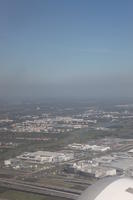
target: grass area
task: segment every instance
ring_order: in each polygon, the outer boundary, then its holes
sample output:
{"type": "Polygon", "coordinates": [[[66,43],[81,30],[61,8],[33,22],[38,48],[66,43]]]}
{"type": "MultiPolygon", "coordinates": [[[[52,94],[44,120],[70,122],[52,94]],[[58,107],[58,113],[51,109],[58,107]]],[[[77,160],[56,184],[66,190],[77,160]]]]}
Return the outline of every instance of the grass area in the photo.
{"type": "Polygon", "coordinates": [[[47,196],[35,194],[24,192],[17,191],[13,190],[7,190],[4,188],[0,188],[0,198],[12,200],[65,200],[67,199],[57,197],[47,196]]]}

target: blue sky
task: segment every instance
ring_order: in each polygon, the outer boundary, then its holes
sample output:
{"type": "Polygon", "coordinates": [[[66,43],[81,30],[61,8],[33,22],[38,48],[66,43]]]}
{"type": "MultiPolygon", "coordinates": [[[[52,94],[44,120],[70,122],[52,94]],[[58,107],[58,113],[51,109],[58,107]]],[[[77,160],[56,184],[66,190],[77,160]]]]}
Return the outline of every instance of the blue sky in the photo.
{"type": "Polygon", "coordinates": [[[78,0],[0,0],[0,92],[2,96],[38,96],[42,97],[57,96],[76,96],[94,97],[103,96],[133,96],[132,92],[133,82],[133,6],[133,0],[78,0]]]}

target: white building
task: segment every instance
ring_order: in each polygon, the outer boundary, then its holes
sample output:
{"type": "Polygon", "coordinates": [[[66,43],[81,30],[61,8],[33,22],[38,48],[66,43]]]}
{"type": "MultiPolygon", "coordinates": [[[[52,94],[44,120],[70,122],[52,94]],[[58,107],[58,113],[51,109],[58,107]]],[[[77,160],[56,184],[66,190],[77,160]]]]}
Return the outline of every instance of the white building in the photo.
{"type": "Polygon", "coordinates": [[[73,153],[68,153],[56,152],[42,151],[38,151],[36,152],[27,152],[19,156],[17,156],[17,160],[18,159],[29,162],[38,163],[42,164],[47,162],[48,163],[60,162],[69,160],[73,159],[74,156],[73,153]]]}
{"type": "Polygon", "coordinates": [[[94,161],[88,160],[84,160],[73,164],[73,168],[80,172],[82,172],[84,174],[89,174],[87,175],[92,176],[96,178],[100,178],[108,176],[115,176],[117,172],[116,173],[116,169],[108,167],[103,166],[99,166],[99,163],[94,161]]]}
{"type": "Polygon", "coordinates": [[[132,149],[127,152],[133,154],[133,149],[132,149]]]}
{"type": "MultiPolygon", "coordinates": [[[[116,169],[110,168],[100,167],[102,168],[98,167],[100,168],[95,168],[94,170],[94,174],[96,178],[100,178],[108,176],[115,176],[117,172],[116,173],[116,169]]],[[[92,172],[93,174],[93,169],[92,172]]]]}
{"type": "Polygon", "coordinates": [[[79,150],[86,150],[99,151],[103,152],[107,151],[111,149],[109,146],[102,146],[94,145],[84,144],[72,143],[74,144],[69,144],[68,147],[72,149],[79,150]]]}
{"type": "Polygon", "coordinates": [[[11,159],[7,160],[4,161],[5,166],[7,166],[11,165],[11,159]]]}

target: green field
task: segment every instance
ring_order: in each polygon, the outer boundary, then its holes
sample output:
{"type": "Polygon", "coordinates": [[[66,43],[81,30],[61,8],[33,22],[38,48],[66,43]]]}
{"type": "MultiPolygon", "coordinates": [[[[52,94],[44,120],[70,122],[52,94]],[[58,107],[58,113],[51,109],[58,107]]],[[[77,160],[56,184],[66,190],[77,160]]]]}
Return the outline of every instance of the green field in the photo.
{"type": "Polygon", "coordinates": [[[8,200],[65,200],[67,199],[56,197],[47,196],[35,194],[24,192],[17,191],[13,190],[9,190],[4,188],[0,188],[0,198],[2,198],[8,200]]]}

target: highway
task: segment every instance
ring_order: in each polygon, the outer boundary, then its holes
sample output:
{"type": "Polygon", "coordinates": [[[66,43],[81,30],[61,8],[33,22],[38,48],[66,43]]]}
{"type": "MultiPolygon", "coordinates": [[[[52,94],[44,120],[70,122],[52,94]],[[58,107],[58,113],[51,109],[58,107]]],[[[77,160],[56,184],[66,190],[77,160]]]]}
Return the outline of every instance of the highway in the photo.
{"type": "Polygon", "coordinates": [[[3,187],[10,189],[21,191],[33,193],[43,195],[48,195],[53,196],[60,197],[68,199],[73,200],[77,199],[81,193],[81,191],[68,189],[62,188],[58,188],[50,187],[46,186],[46,187],[41,185],[41,186],[33,184],[32,182],[31,184],[29,183],[20,181],[18,182],[19,181],[4,179],[0,178],[0,186],[3,187]]]}

